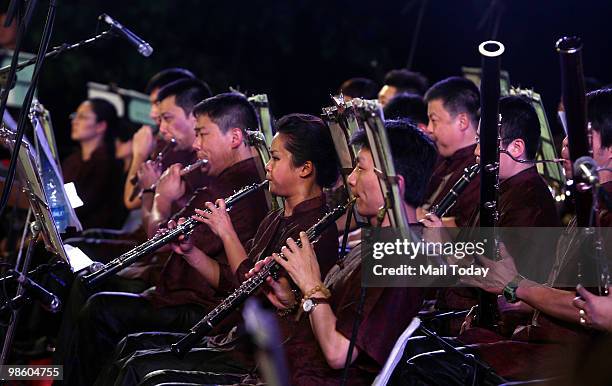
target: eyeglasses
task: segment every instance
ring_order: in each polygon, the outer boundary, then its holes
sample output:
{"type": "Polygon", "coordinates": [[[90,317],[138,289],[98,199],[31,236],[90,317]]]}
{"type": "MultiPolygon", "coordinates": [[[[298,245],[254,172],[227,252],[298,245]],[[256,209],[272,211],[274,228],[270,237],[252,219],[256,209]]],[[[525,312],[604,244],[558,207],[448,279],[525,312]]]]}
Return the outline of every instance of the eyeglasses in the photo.
{"type": "Polygon", "coordinates": [[[78,120],[83,121],[93,119],[91,118],[96,119],[96,116],[94,115],[80,114],[76,112],[72,112],[74,113],[69,114],[69,119],[72,120],[78,120]]]}

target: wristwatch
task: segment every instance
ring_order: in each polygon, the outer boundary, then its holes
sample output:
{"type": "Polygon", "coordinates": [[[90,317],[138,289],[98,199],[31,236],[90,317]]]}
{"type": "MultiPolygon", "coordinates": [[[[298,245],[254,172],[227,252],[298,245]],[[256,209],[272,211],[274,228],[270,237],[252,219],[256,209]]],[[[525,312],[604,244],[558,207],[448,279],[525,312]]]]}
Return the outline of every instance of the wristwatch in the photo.
{"type": "Polygon", "coordinates": [[[324,298],[307,298],[302,304],[302,309],[304,313],[308,314],[313,311],[315,307],[319,304],[329,304],[329,303],[328,299],[324,298]]]}
{"type": "Polygon", "coordinates": [[[518,299],[516,292],[520,282],[521,281],[523,280],[523,276],[517,275],[504,287],[503,291],[503,295],[507,302],[513,304],[511,303],[516,303],[521,299],[518,299]]]}

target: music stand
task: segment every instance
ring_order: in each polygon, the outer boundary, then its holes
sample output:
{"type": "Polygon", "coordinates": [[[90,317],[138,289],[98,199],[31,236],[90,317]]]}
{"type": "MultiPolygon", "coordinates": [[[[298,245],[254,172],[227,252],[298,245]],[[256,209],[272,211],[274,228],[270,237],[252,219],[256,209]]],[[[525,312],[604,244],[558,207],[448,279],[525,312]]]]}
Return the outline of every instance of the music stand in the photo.
{"type": "MultiPolygon", "coordinates": [[[[15,271],[27,272],[31,258],[33,248],[40,234],[43,239],[47,250],[55,254],[65,261],[69,261],[54,223],[43,189],[42,182],[35,166],[36,160],[31,145],[25,137],[18,153],[17,168],[17,178],[29,202],[31,212],[34,216],[34,220],[29,225],[31,236],[23,264],[16,263],[15,271]]],[[[4,341],[2,353],[0,357],[0,365],[5,365],[15,332],[19,313],[17,309],[14,316],[10,321],[4,341]]],[[[0,144],[13,151],[16,134],[2,126],[0,130],[0,144]]],[[[24,296],[25,288],[20,284],[17,291],[17,296],[24,296]]]]}
{"type": "MultiPolygon", "coordinates": [[[[58,233],[45,196],[41,179],[36,166],[37,162],[31,145],[25,137],[23,143],[19,150],[17,169],[17,177],[28,200],[34,217],[34,222],[38,222],[41,235],[44,241],[46,249],[68,263],[69,260],[60,237],[58,233]]],[[[12,151],[14,143],[15,134],[4,127],[0,127],[0,144],[12,151]]]]}

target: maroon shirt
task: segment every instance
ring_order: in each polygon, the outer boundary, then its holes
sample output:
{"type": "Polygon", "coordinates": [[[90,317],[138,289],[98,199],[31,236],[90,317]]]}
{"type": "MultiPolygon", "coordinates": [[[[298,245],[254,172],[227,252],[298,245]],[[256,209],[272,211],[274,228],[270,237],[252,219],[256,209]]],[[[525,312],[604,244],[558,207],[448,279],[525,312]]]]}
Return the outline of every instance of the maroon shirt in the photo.
{"type": "MultiPolygon", "coordinates": [[[[498,205],[499,220],[497,224],[498,228],[525,227],[556,227],[561,225],[557,213],[553,198],[546,184],[534,166],[500,182],[498,205]]],[[[507,233],[501,236],[502,241],[507,236],[506,243],[509,252],[515,259],[519,272],[526,273],[535,280],[544,281],[552,265],[552,257],[548,261],[535,264],[529,260],[536,254],[537,248],[544,248],[544,251],[550,251],[551,247],[538,242],[533,232],[526,231],[507,233]]],[[[447,288],[440,291],[438,299],[438,307],[443,310],[448,309],[468,309],[477,303],[476,289],[463,287],[465,288],[447,288]]],[[[475,226],[479,225],[478,207],[476,208],[470,221],[475,226]]]]}
{"type": "MultiPolygon", "coordinates": [[[[601,339],[597,332],[586,329],[577,324],[566,322],[543,313],[538,313],[536,325],[527,325],[521,326],[515,330],[511,340],[503,340],[503,338],[478,329],[463,335],[461,339],[464,343],[472,344],[482,358],[500,375],[511,379],[522,380],[560,376],[572,370],[574,356],[580,354],[585,346],[592,347],[591,339],[601,339]]],[[[577,278],[576,258],[583,255],[584,250],[578,246],[580,238],[571,241],[576,233],[571,224],[557,246],[557,254],[566,253],[569,259],[564,265],[553,283],[568,283],[577,278]]],[[[608,212],[600,205],[599,217],[601,226],[610,226],[608,212]]],[[[612,191],[612,183],[607,183],[601,186],[607,191],[612,191]]],[[[572,291],[574,288],[563,288],[572,291]]],[[[550,246],[551,252],[554,247],[550,246]]]]}
{"type": "MultiPolygon", "coordinates": [[[[202,275],[189,265],[180,254],[172,254],[162,271],[159,283],[156,288],[147,291],[142,294],[157,306],[169,306],[193,303],[202,305],[209,308],[218,304],[220,300],[226,296],[231,286],[227,285],[233,278],[224,250],[222,242],[206,225],[202,224],[191,235],[195,245],[210,257],[216,260],[220,266],[220,281],[219,286],[216,290],[208,284],[202,275]]],[[[213,202],[219,198],[227,198],[235,192],[247,185],[260,182],[256,166],[256,160],[250,158],[234,165],[225,170],[215,179],[215,183],[203,188],[198,189],[196,196],[192,198],[183,211],[177,213],[175,217],[187,217],[195,213],[194,208],[203,208],[206,201],[213,202]]],[[[232,223],[240,240],[243,244],[253,237],[259,225],[267,212],[267,206],[264,192],[260,190],[244,198],[235,204],[229,212],[232,223]]]]}
{"type": "MultiPolygon", "coordinates": [[[[326,211],[324,198],[321,196],[301,203],[295,207],[291,216],[284,218],[282,210],[273,211],[266,217],[259,228],[256,236],[250,244],[249,253],[249,258],[243,262],[236,272],[236,280],[241,283],[244,279],[244,275],[254,264],[258,260],[270,255],[274,252],[279,252],[288,237],[298,240],[300,231],[305,231],[322,218],[326,211]]],[[[292,385],[300,385],[299,379],[302,375],[299,367],[294,366],[293,360],[298,358],[318,358],[321,354],[310,327],[308,318],[303,316],[296,322],[294,314],[283,317],[278,317],[279,325],[287,357],[290,363],[290,372],[292,376],[292,385]]],[[[323,277],[337,261],[338,249],[338,237],[337,228],[332,224],[323,233],[314,247],[323,277]]]]}
{"type": "MultiPolygon", "coordinates": [[[[397,339],[420,309],[423,298],[423,290],[419,288],[368,288],[355,342],[360,353],[349,369],[350,385],[371,385],[375,377],[382,368],[397,339]]],[[[303,314],[299,330],[294,333],[300,337],[300,341],[290,340],[285,344],[293,385],[339,385],[343,370],[334,370],[329,366],[309,324],[309,317],[303,314]],[[310,342],[310,346],[305,346],[305,342],[310,342]]],[[[357,310],[361,287],[361,245],[350,251],[345,260],[344,268],[334,267],[325,280],[332,294],[330,305],[337,319],[336,330],[346,338],[351,339],[354,322],[357,317],[357,310]]]]}
{"type": "MultiPolygon", "coordinates": [[[[156,285],[159,281],[159,277],[164,266],[170,255],[168,251],[147,256],[119,272],[119,276],[130,279],[140,279],[152,285],[156,285]]],[[[199,169],[192,172],[182,177],[186,183],[185,194],[176,202],[172,204],[173,214],[185,208],[186,203],[196,195],[199,188],[203,188],[213,183],[214,178],[208,176],[199,169]]],[[[180,163],[184,167],[198,160],[194,149],[184,150],[169,149],[165,154],[161,161],[161,169],[166,170],[171,164],[180,163]]],[[[135,232],[125,237],[128,239],[135,240],[139,243],[143,243],[148,239],[143,225],[135,232]]],[[[153,155],[153,160],[155,158],[166,142],[161,139],[153,155]]]]}
{"type": "Polygon", "coordinates": [[[65,183],[74,182],[77,193],[85,205],[75,209],[76,214],[84,229],[93,228],[121,228],[127,215],[127,210],[123,203],[123,184],[125,177],[121,161],[114,158],[112,154],[106,150],[104,146],[100,146],[92,154],[90,159],[84,162],[80,148],[66,158],[62,164],[62,172],[65,183]]]}
{"type": "MultiPolygon", "coordinates": [[[[427,198],[424,206],[427,208],[439,203],[464,173],[464,169],[476,163],[474,152],[476,147],[476,144],[458,150],[451,156],[446,158],[438,157],[425,196],[427,198]]],[[[468,185],[458,198],[453,208],[450,209],[445,216],[456,218],[456,222],[459,227],[467,225],[470,216],[478,205],[479,200],[480,178],[478,174],[468,185]]]]}
{"type": "MultiPolygon", "coordinates": [[[[325,200],[323,195],[300,203],[294,208],[291,216],[285,217],[282,209],[278,209],[269,213],[261,223],[254,238],[247,243],[248,258],[238,268],[230,285],[237,285],[245,280],[245,274],[253,267],[255,263],[274,253],[279,253],[281,248],[285,245],[287,238],[299,239],[299,233],[307,230],[328,212],[325,206],[325,200]]],[[[338,238],[336,226],[329,226],[314,245],[322,276],[336,263],[338,251],[338,238]]]]}

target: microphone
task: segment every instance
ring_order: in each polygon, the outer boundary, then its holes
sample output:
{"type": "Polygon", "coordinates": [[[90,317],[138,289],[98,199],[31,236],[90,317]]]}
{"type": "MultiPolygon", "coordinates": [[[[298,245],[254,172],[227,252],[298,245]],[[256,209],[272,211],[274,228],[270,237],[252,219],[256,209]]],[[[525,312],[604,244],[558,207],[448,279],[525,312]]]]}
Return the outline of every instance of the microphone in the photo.
{"type": "Polygon", "coordinates": [[[579,176],[589,184],[591,185],[599,183],[599,179],[598,175],[597,164],[593,158],[586,156],[584,156],[577,159],[574,164],[574,175],[579,176]]]}
{"type": "Polygon", "coordinates": [[[149,57],[153,53],[153,48],[145,41],[128,29],[112,18],[108,14],[103,14],[98,17],[99,20],[103,21],[107,24],[119,34],[121,35],[137,48],[138,52],[145,57],[149,57]]]}
{"type": "Polygon", "coordinates": [[[33,298],[40,302],[43,307],[49,311],[54,313],[60,310],[61,303],[58,297],[54,294],[48,291],[37,283],[26,276],[21,274],[17,277],[17,281],[25,288],[27,293],[33,298]]]}

